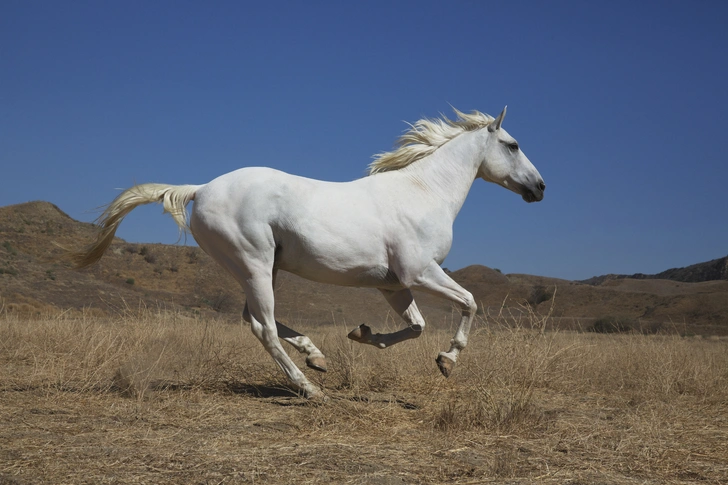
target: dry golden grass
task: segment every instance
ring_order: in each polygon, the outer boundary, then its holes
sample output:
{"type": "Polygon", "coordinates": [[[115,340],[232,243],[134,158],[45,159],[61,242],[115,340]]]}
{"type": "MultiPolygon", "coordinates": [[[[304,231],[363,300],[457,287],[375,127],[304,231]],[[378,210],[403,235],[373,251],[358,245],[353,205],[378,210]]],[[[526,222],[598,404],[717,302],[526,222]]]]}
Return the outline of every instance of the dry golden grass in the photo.
{"type": "MultiPolygon", "coordinates": [[[[182,315],[141,310],[105,320],[94,316],[57,316],[24,321],[7,313],[0,315],[0,483],[350,483],[357,484],[462,483],[726,483],[728,473],[728,340],[672,336],[614,335],[542,331],[549,323],[540,317],[504,316],[479,321],[451,379],[440,376],[433,358],[446,346],[454,329],[428,328],[423,337],[382,351],[346,340],[347,327],[303,328],[328,356],[329,373],[305,372],[329,394],[328,402],[313,404],[297,397],[244,323],[193,319],[182,315]]],[[[296,354],[293,359],[304,368],[303,356],[296,354]]]]}

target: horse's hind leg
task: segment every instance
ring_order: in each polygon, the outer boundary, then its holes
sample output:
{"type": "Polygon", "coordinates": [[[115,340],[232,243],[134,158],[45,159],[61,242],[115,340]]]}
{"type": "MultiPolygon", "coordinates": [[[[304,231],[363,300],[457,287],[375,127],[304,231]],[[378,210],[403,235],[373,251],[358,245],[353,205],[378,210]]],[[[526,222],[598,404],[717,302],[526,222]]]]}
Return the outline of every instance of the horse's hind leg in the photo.
{"type": "Polygon", "coordinates": [[[245,226],[245,234],[238,234],[227,229],[231,225],[231,219],[224,216],[217,210],[214,199],[206,203],[212,207],[208,210],[204,200],[195,203],[191,217],[190,224],[194,237],[203,250],[231,274],[242,287],[246,295],[246,305],[243,317],[250,323],[252,331],[287,377],[289,381],[307,397],[323,397],[323,392],[309,381],[284,350],[279,339],[274,313],[274,282],[275,244],[268,228],[253,221],[245,226]]]}
{"type": "Polygon", "coordinates": [[[259,269],[241,282],[247,298],[246,306],[250,320],[252,332],[259,339],[266,349],[294,386],[303,392],[305,396],[310,398],[323,396],[321,390],[310,382],[298,368],[281,346],[273,311],[274,307],[274,297],[271,274],[263,269],[259,269]]]}
{"type": "MultiPolygon", "coordinates": [[[[308,337],[288,327],[276,320],[275,322],[278,336],[293,346],[298,352],[307,354],[306,365],[310,368],[322,372],[327,372],[327,366],[325,356],[312,342],[308,337]]],[[[243,320],[252,324],[247,302],[246,303],[243,313],[243,320]]]]}
{"type": "MultiPolygon", "coordinates": [[[[310,368],[322,372],[327,372],[327,366],[325,356],[312,342],[308,337],[275,320],[278,336],[293,346],[298,352],[307,354],[306,365],[310,368]]],[[[243,312],[243,318],[246,322],[251,323],[250,315],[247,302],[246,303],[243,312]]],[[[275,289],[275,281],[277,272],[274,268],[272,275],[272,285],[275,289]]]]}
{"type": "MultiPolygon", "coordinates": [[[[293,346],[298,352],[307,354],[306,365],[310,368],[320,372],[327,372],[326,360],[324,355],[312,342],[307,336],[303,335],[281,323],[276,320],[276,325],[279,337],[293,346]]],[[[278,270],[274,269],[272,275],[272,284],[275,292],[275,283],[278,270]]]]}
{"type": "Polygon", "coordinates": [[[276,325],[279,337],[289,343],[301,353],[307,354],[306,361],[306,365],[310,368],[322,372],[327,372],[327,367],[326,360],[324,355],[312,342],[308,337],[293,330],[276,320],[276,325]]]}
{"type": "Polygon", "coordinates": [[[384,348],[406,340],[419,337],[422,333],[425,326],[425,322],[417,306],[409,289],[404,289],[395,291],[380,289],[380,291],[393,309],[399,314],[408,325],[408,327],[399,331],[387,334],[372,334],[370,329],[367,325],[363,324],[358,327],[348,334],[348,338],[361,343],[377,346],[379,348],[384,348]]]}

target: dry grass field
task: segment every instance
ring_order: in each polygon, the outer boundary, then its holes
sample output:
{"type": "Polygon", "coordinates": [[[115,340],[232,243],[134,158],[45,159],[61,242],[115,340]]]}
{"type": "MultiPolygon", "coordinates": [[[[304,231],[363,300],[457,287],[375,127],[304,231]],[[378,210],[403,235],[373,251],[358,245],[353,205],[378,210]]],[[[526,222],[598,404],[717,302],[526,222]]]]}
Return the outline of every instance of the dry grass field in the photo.
{"type": "MultiPolygon", "coordinates": [[[[539,317],[501,315],[478,320],[468,347],[450,380],[441,377],[433,360],[454,332],[445,324],[427,329],[423,337],[382,351],[346,340],[350,325],[298,329],[309,334],[328,356],[329,373],[305,372],[326,389],[329,399],[315,404],[298,397],[287,388],[281,374],[244,323],[199,318],[142,309],[114,317],[56,315],[24,319],[7,312],[0,314],[0,484],[163,483],[227,484],[344,483],[358,484],[525,483],[612,484],[728,483],[728,341],[720,338],[686,338],[675,335],[627,335],[540,331],[548,323],[539,317]]],[[[377,332],[396,325],[391,321],[376,326],[377,332]]],[[[303,356],[293,356],[303,366],[303,356]]]]}

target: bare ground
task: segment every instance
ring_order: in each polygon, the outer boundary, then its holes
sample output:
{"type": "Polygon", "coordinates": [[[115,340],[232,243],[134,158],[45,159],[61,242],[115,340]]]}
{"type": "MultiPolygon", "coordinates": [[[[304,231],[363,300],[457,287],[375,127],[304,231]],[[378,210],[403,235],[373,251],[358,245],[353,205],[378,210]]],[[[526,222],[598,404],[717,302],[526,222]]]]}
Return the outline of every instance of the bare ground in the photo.
{"type": "Polygon", "coordinates": [[[305,372],[325,388],[329,400],[313,404],[295,395],[245,325],[194,319],[177,314],[144,312],[105,319],[61,316],[23,320],[12,314],[0,314],[0,484],[71,483],[339,483],[365,484],[508,483],[624,484],[631,483],[728,483],[728,340],[689,338],[672,335],[611,335],[539,331],[540,316],[525,322],[504,316],[480,321],[451,379],[440,377],[433,359],[451,338],[452,329],[428,329],[423,337],[382,351],[348,341],[344,324],[325,329],[305,329],[328,356],[329,373],[305,372]]]}

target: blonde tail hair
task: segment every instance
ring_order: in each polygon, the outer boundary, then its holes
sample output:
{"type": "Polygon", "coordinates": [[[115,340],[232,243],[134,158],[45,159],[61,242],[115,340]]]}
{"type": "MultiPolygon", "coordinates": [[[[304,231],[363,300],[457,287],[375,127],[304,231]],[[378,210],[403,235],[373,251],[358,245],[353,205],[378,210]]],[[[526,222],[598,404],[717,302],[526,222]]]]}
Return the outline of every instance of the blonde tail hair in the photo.
{"type": "Polygon", "coordinates": [[[78,251],[68,250],[68,257],[76,268],[83,268],[98,262],[112,242],[117,228],[126,215],[138,206],[155,202],[163,202],[164,211],[172,216],[181,230],[188,230],[186,205],[195,198],[196,191],[202,186],[192,185],[182,185],[178,186],[163,184],[149,183],[136,185],[124,191],[113,201],[106,208],[95,223],[101,228],[95,242],[78,251]]]}

